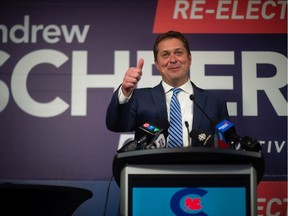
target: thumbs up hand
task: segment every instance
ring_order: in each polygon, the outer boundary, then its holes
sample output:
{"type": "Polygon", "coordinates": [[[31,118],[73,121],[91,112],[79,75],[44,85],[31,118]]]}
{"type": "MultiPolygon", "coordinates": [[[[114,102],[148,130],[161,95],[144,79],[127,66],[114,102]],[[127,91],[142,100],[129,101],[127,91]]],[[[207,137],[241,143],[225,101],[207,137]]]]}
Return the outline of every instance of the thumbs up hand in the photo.
{"type": "Polygon", "coordinates": [[[141,60],[140,58],[136,67],[131,67],[127,70],[123,79],[122,86],[121,88],[123,93],[126,97],[130,96],[135,88],[136,88],[137,84],[141,78],[142,74],[142,70],[144,63],[144,61],[141,57],[141,60]]]}

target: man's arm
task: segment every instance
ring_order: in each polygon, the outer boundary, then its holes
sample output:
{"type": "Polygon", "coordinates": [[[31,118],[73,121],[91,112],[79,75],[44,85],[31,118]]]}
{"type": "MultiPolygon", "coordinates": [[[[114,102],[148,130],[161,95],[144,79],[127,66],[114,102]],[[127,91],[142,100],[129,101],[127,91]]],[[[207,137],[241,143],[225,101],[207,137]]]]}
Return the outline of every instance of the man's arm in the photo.
{"type": "Polygon", "coordinates": [[[144,59],[139,59],[138,63],[136,67],[130,67],[126,72],[124,76],[122,84],[118,88],[114,93],[112,97],[111,101],[107,109],[106,116],[106,127],[110,130],[114,132],[126,132],[133,131],[135,127],[135,116],[131,115],[134,111],[131,109],[133,101],[133,92],[142,76],[142,70],[144,63],[144,59]]]}

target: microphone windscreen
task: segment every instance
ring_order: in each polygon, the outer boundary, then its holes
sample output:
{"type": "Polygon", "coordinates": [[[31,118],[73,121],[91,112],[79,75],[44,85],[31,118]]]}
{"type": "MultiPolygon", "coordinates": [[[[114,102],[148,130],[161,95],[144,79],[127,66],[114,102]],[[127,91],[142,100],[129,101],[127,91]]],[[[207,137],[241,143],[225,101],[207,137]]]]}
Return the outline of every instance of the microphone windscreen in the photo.
{"type": "Polygon", "coordinates": [[[206,133],[200,130],[194,129],[189,134],[192,140],[192,147],[197,146],[211,147],[213,144],[213,139],[212,135],[206,133]]]}
{"type": "Polygon", "coordinates": [[[137,140],[129,140],[129,142],[126,142],[121,148],[117,150],[117,153],[127,152],[129,151],[133,151],[137,150],[137,140]]]}
{"type": "Polygon", "coordinates": [[[189,96],[190,100],[194,101],[195,100],[195,96],[192,94],[189,96]]]}

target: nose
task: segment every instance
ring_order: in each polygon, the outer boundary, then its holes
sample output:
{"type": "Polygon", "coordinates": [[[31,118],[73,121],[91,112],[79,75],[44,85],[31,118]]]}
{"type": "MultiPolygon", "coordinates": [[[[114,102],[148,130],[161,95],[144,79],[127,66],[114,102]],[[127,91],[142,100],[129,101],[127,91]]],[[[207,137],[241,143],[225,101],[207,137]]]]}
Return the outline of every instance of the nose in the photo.
{"type": "Polygon", "coordinates": [[[170,59],[170,63],[174,63],[178,61],[177,60],[176,56],[172,53],[171,52],[170,59]]]}

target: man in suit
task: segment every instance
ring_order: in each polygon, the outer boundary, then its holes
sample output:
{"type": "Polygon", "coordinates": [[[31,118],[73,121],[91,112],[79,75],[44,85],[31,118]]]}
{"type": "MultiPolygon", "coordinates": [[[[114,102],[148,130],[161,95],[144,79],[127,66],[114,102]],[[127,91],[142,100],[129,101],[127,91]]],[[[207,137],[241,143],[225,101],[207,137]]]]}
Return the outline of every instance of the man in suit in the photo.
{"type": "Polygon", "coordinates": [[[136,86],[140,80],[142,75],[142,70],[144,63],[144,59],[139,59],[138,63],[136,67],[130,67],[125,74],[122,83],[114,93],[107,110],[106,119],[106,124],[108,129],[114,132],[126,132],[135,131],[135,139],[139,138],[138,136],[139,126],[146,122],[159,122],[159,120],[166,120],[170,121],[170,105],[173,88],[179,88],[181,89],[177,96],[180,104],[182,116],[183,138],[183,146],[189,146],[189,132],[185,128],[189,124],[189,130],[198,129],[210,134],[214,132],[211,126],[211,122],[193,102],[190,98],[190,95],[194,95],[195,101],[207,114],[211,119],[215,120],[224,119],[229,119],[226,102],[210,92],[199,88],[191,81],[189,76],[190,72],[190,67],[192,60],[189,44],[186,38],[180,32],[170,31],[160,35],[156,39],[153,50],[155,66],[162,77],[162,81],[156,86],[152,88],[147,88],[137,89],[136,86]]]}

